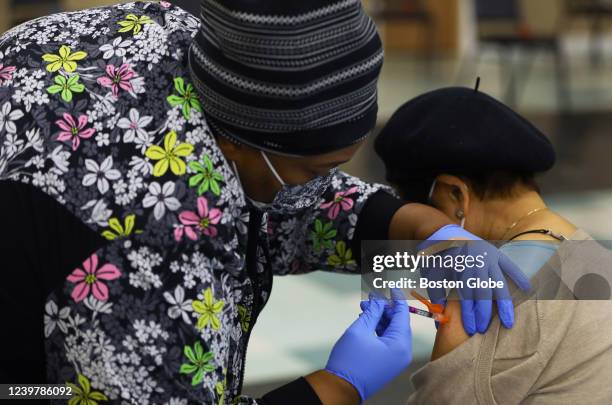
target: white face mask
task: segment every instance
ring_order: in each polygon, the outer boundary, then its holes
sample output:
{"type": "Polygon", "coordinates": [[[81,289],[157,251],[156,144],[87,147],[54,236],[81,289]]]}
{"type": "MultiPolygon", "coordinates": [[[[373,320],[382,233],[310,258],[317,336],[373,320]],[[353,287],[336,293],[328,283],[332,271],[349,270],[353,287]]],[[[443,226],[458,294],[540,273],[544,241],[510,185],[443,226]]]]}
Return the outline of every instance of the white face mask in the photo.
{"type": "MultiPolygon", "coordinates": [[[[427,200],[428,204],[433,205],[432,202],[433,194],[435,190],[435,187],[437,183],[437,179],[434,179],[434,180],[430,189],[427,200]]],[[[461,228],[465,228],[465,226],[466,218],[464,214],[463,216],[460,220],[460,224],[461,228]]]]}
{"type": "MultiPolygon", "coordinates": [[[[261,154],[268,167],[281,186],[281,190],[276,195],[271,203],[266,203],[254,200],[249,197],[249,200],[253,206],[261,210],[276,214],[293,215],[300,211],[311,207],[317,203],[331,184],[332,178],[337,172],[337,168],[332,169],[327,175],[316,177],[306,183],[298,185],[290,185],[285,182],[274,167],[265,152],[260,151],[261,154]]],[[[240,179],[235,163],[232,162],[236,176],[240,179]]]]}

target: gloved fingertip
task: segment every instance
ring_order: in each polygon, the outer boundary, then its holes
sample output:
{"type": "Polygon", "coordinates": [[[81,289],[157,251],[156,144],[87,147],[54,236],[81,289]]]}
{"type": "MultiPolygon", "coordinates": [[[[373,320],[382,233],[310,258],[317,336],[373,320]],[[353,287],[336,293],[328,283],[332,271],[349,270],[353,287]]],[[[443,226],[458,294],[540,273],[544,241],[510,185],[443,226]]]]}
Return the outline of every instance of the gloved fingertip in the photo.
{"type": "Polygon", "coordinates": [[[428,295],[428,297],[431,302],[434,303],[434,301],[445,300],[446,300],[446,290],[442,289],[430,288],[427,289],[428,295]]]}
{"type": "Polygon", "coordinates": [[[382,301],[376,300],[368,301],[368,304],[361,314],[360,314],[357,322],[359,322],[365,326],[365,328],[374,332],[376,328],[379,323],[384,311],[384,305],[382,301]]]}
{"type": "Polygon", "coordinates": [[[432,299],[430,300],[432,304],[439,304],[445,307],[446,307],[447,303],[447,299],[445,298],[439,298],[435,299],[432,299]]]}
{"type": "Polygon", "coordinates": [[[401,289],[396,288],[392,288],[391,291],[391,298],[395,301],[404,301],[405,303],[406,297],[404,293],[401,289]]]}
{"type": "Polygon", "coordinates": [[[405,296],[404,297],[403,293],[400,295],[396,295],[392,302],[392,306],[388,306],[388,312],[385,312],[389,315],[392,316],[396,313],[398,313],[407,314],[409,311],[408,307],[408,303],[405,296]]]}
{"type": "Polygon", "coordinates": [[[391,318],[394,312],[395,307],[388,304],[386,304],[384,310],[384,315],[389,318],[391,318]]]}
{"type": "Polygon", "coordinates": [[[512,316],[508,316],[504,318],[502,318],[500,317],[502,324],[506,329],[511,329],[514,325],[514,321],[512,316]]]}
{"type": "Polygon", "coordinates": [[[369,301],[360,301],[360,308],[362,311],[366,311],[369,307],[370,303],[369,301]]]}
{"type": "Polygon", "coordinates": [[[483,334],[485,334],[487,331],[490,323],[489,320],[481,320],[476,322],[476,325],[478,333],[483,334]]]}
{"type": "Polygon", "coordinates": [[[465,332],[470,336],[473,336],[476,332],[476,322],[474,310],[474,304],[472,300],[461,301],[462,313],[462,319],[465,332]]]}
{"type": "Polygon", "coordinates": [[[379,298],[374,298],[369,301],[368,302],[367,309],[368,307],[369,312],[376,313],[381,313],[384,311],[385,305],[385,301],[378,297],[379,298]]]}
{"type": "Polygon", "coordinates": [[[483,334],[487,331],[489,326],[492,315],[492,300],[482,300],[476,302],[475,315],[476,327],[479,333],[483,334]]]}
{"type": "Polygon", "coordinates": [[[502,324],[505,328],[509,329],[513,327],[514,323],[514,308],[511,301],[505,300],[501,300],[497,302],[498,308],[498,313],[502,324]]]}
{"type": "Polygon", "coordinates": [[[515,283],[519,289],[525,292],[526,292],[530,291],[532,287],[530,282],[528,278],[526,277],[519,277],[515,282],[515,283]]]}

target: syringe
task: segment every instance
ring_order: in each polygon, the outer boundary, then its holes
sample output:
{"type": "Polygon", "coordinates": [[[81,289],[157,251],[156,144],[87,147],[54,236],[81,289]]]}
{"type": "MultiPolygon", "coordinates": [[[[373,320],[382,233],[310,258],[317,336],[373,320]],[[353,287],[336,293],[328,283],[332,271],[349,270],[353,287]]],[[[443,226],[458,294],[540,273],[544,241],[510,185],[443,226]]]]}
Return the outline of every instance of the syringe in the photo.
{"type": "Polygon", "coordinates": [[[450,319],[448,316],[443,314],[444,306],[440,304],[433,304],[428,300],[413,290],[411,293],[412,296],[416,298],[427,307],[430,311],[426,311],[415,307],[409,306],[409,312],[415,314],[433,319],[441,325],[446,324],[450,319]]]}
{"type": "Polygon", "coordinates": [[[412,306],[408,306],[409,308],[409,312],[412,313],[425,317],[431,318],[438,322],[442,325],[446,323],[450,320],[449,317],[443,314],[439,313],[434,313],[417,308],[412,306]]]}

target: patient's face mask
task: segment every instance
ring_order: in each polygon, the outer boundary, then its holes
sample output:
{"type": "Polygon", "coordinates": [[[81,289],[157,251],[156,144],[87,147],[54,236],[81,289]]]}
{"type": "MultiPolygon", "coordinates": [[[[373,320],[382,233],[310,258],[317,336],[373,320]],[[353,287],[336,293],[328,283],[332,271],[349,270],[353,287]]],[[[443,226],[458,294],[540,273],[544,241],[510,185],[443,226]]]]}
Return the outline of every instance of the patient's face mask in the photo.
{"type": "MultiPolygon", "coordinates": [[[[325,175],[316,177],[304,184],[291,185],[286,183],[278,173],[265,152],[259,151],[271,172],[281,185],[281,189],[276,195],[271,203],[266,203],[254,200],[249,198],[250,203],[255,207],[259,209],[273,214],[288,215],[294,215],[300,211],[310,208],[316,204],[330,186],[333,176],[338,172],[337,168],[332,169],[325,175]]],[[[238,177],[238,172],[234,163],[234,170],[238,177]]]]}

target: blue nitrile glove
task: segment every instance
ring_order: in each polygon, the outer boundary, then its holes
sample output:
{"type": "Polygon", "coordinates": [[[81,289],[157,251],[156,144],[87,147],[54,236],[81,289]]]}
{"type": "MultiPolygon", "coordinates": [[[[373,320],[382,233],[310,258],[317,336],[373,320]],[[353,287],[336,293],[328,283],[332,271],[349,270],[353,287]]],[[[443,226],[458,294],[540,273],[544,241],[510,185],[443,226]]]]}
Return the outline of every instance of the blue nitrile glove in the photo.
{"type": "MultiPolygon", "coordinates": [[[[501,323],[507,328],[511,328],[514,323],[514,309],[504,274],[510,278],[521,290],[528,291],[531,287],[528,279],[514,263],[494,246],[456,225],[447,225],[436,232],[419,246],[419,251],[434,245],[439,241],[444,241],[452,239],[469,239],[470,242],[461,243],[461,246],[451,247],[437,254],[457,256],[470,256],[475,257],[480,255],[484,256],[484,267],[460,272],[450,269],[436,269],[432,268],[426,271],[421,271],[422,276],[430,280],[462,280],[465,284],[469,278],[477,278],[484,280],[503,281],[503,288],[483,288],[471,289],[466,286],[462,289],[458,289],[461,301],[461,308],[463,325],[466,332],[470,336],[477,332],[484,333],[488,328],[492,315],[492,299],[496,300],[501,323]]],[[[445,290],[441,288],[432,288],[428,291],[431,302],[445,304],[445,290]]]]}
{"type": "Polygon", "coordinates": [[[410,363],[412,359],[412,338],[408,308],[406,299],[401,290],[391,290],[393,302],[393,311],[389,324],[380,337],[374,332],[383,316],[387,299],[370,299],[368,306],[359,317],[345,332],[334,346],[325,369],[351,383],[358,392],[362,400],[366,400],[401,373],[410,363]]]}
{"type": "MultiPolygon", "coordinates": [[[[377,336],[382,336],[387,328],[392,318],[393,314],[393,301],[389,300],[385,304],[383,315],[375,330],[377,336]]],[[[369,300],[360,302],[360,307],[362,311],[366,311],[370,306],[371,301],[375,299],[385,299],[378,295],[370,291],[369,296],[369,300]]]]}

